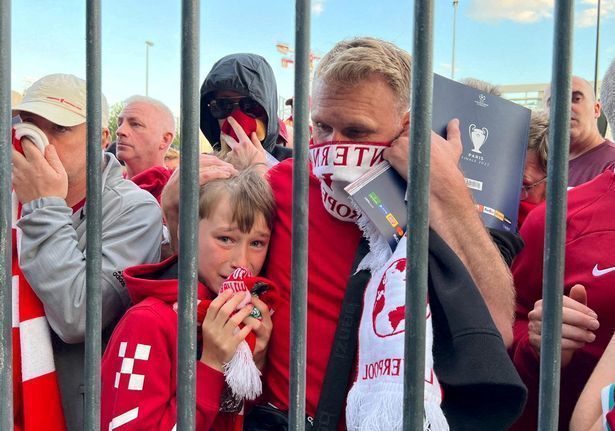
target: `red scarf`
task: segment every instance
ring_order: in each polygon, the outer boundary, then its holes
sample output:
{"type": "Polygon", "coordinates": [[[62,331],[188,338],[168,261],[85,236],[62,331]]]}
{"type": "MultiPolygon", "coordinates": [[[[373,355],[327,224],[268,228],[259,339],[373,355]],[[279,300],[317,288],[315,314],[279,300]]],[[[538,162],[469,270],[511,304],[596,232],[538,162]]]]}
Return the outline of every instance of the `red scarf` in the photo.
{"type": "Polygon", "coordinates": [[[21,216],[21,205],[13,192],[12,259],[12,293],[13,315],[12,319],[13,359],[14,429],[18,431],[62,431],[66,429],[54,361],[49,327],[42,304],[28,283],[19,266],[19,248],[18,244],[21,234],[15,223],[21,216]]]}

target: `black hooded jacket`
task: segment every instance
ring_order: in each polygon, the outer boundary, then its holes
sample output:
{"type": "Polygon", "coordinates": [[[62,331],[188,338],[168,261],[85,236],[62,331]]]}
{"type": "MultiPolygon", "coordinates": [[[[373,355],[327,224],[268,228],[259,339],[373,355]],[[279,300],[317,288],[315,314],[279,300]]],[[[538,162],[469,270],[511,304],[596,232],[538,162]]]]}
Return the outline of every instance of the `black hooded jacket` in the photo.
{"type": "Polygon", "coordinates": [[[224,57],[216,62],[202,84],[201,91],[201,109],[200,128],[215,150],[220,150],[219,140],[220,132],[218,121],[211,114],[207,105],[214,97],[215,91],[222,90],[231,90],[252,98],[264,108],[267,114],[267,127],[265,139],[262,143],[264,148],[278,160],[282,160],[292,156],[292,150],[277,144],[279,129],[277,118],[278,98],[275,77],[271,67],[264,58],[257,54],[232,54],[224,57]]]}

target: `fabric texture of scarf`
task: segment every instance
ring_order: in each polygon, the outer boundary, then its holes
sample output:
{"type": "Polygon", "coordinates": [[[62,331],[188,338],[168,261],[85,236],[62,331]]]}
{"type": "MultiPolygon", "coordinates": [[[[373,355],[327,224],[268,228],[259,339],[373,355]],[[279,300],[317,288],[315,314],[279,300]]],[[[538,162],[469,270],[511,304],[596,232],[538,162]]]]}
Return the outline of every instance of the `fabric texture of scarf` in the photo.
{"type": "Polygon", "coordinates": [[[27,281],[19,266],[19,251],[20,231],[16,226],[16,221],[21,217],[21,207],[14,192],[12,196],[13,208],[12,241],[13,245],[12,262],[12,312],[13,362],[14,414],[14,429],[21,431],[62,431],[66,429],[54,359],[49,326],[43,305],[27,281]]]}
{"type": "MultiPolygon", "coordinates": [[[[372,272],[372,277],[367,287],[364,298],[364,304],[359,331],[359,345],[358,374],[348,396],[346,416],[348,430],[375,431],[386,431],[401,430],[403,418],[405,305],[406,237],[400,240],[395,252],[387,259],[384,265],[372,272]]],[[[448,425],[440,406],[442,399],[441,389],[433,368],[433,334],[430,307],[426,303],[425,368],[424,417],[424,430],[438,431],[449,430],[448,425]]]]}

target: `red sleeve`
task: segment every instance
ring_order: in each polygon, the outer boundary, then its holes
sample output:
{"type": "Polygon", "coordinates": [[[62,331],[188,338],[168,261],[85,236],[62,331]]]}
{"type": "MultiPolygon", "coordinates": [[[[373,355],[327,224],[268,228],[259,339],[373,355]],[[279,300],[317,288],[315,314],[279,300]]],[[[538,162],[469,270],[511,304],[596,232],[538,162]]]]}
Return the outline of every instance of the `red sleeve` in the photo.
{"type": "MultiPolygon", "coordinates": [[[[177,321],[176,316],[169,316],[159,312],[155,307],[138,306],[129,310],[115,330],[102,360],[101,428],[105,430],[118,428],[122,431],[137,430],[172,430],[176,423],[176,341],[177,321]]],[[[197,429],[210,429],[218,413],[220,396],[224,381],[223,374],[198,361],[197,366],[197,414],[196,421],[197,429]]]]}
{"type": "Polygon", "coordinates": [[[513,328],[514,339],[510,351],[513,362],[524,383],[528,388],[528,399],[524,413],[512,430],[531,429],[536,428],[540,363],[539,356],[529,342],[528,323],[528,314],[534,307],[535,302],[542,298],[543,249],[544,237],[544,207],[533,210],[524,223],[520,232],[525,243],[524,247],[513,262],[512,271],[516,293],[515,322],[513,328]]]}

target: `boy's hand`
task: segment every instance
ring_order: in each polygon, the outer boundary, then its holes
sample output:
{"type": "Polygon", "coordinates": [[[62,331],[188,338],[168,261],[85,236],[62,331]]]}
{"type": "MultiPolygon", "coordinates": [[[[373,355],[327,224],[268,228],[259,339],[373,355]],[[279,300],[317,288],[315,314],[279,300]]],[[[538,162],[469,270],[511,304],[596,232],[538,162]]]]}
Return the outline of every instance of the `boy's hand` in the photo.
{"type": "Polygon", "coordinates": [[[202,350],[201,361],[212,368],[216,369],[223,372],[224,368],[224,364],[230,361],[235,353],[240,342],[243,341],[252,329],[251,325],[247,325],[239,330],[239,325],[251,312],[253,308],[251,304],[244,307],[240,310],[233,314],[239,304],[246,296],[242,293],[234,295],[231,291],[225,291],[212,301],[208,309],[202,325],[203,345],[202,350]]]}
{"type": "Polygon", "coordinates": [[[252,297],[252,303],[260,312],[262,316],[260,320],[250,316],[246,317],[243,322],[247,327],[251,327],[256,336],[255,348],[253,354],[254,361],[259,370],[263,371],[265,365],[267,349],[273,326],[271,318],[271,314],[268,306],[254,294],[252,297]]]}

